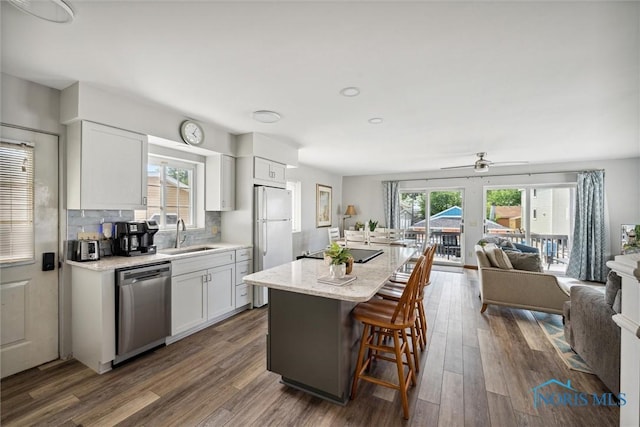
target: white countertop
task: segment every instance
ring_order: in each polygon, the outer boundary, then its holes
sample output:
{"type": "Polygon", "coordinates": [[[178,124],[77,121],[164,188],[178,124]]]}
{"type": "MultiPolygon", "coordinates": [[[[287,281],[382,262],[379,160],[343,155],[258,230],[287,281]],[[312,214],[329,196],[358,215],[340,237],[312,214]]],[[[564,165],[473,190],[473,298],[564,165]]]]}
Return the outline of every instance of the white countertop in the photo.
{"type": "Polygon", "coordinates": [[[95,271],[107,271],[135,266],[160,262],[164,262],[191,257],[218,253],[233,250],[251,248],[250,245],[217,242],[210,245],[215,247],[215,249],[188,253],[178,254],[159,253],[152,255],[144,255],[127,257],[125,256],[110,256],[97,261],[86,261],[82,262],[66,260],[66,263],[73,266],[95,271]]]}
{"type": "Polygon", "coordinates": [[[329,275],[329,267],[325,261],[317,259],[302,259],[248,275],[243,278],[244,282],[253,285],[346,301],[361,302],[371,299],[395,270],[414,254],[417,249],[398,246],[389,246],[377,245],[373,246],[363,245],[355,246],[349,246],[365,249],[379,249],[384,250],[382,254],[363,264],[354,263],[351,275],[356,275],[356,280],[342,286],[336,286],[317,282],[317,278],[329,275]]]}

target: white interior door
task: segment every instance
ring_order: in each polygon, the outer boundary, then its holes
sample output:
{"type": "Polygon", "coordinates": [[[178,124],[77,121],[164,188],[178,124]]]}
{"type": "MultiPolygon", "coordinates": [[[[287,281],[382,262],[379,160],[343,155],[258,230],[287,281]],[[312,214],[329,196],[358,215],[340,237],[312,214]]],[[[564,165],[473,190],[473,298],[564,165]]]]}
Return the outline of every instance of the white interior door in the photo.
{"type": "MultiPolygon", "coordinates": [[[[33,224],[33,252],[20,262],[2,262],[0,278],[0,360],[0,376],[5,377],[58,358],[58,230],[59,226],[58,213],[58,140],[57,136],[33,132],[2,126],[0,136],[2,140],[11,142],[22,141],[33,145],[33,224]],[[53,270],[43,271],[43,261],[42,257],[45,252],[54,253],[53,270]]],[[[6,242],[11,232],[6,218],[2,218],[2,240],[6,242]]],[[[4,162],[0,166],[0,173],[12,173],[4,162]]]]}

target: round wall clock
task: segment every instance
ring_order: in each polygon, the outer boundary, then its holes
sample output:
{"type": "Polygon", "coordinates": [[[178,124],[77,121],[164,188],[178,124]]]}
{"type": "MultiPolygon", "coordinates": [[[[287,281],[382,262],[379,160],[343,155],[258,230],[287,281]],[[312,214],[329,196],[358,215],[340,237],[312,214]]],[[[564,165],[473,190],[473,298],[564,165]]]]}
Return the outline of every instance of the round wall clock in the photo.
{"type": "Polygon", "coordinates": [[[180,129],[180,133],[182,138],[187,144],[194,145],[198,145],[202,143],[204,139],[204,132],[201,126],[197,123],[191,120],[186,120],[181,123],[180,129]]]}

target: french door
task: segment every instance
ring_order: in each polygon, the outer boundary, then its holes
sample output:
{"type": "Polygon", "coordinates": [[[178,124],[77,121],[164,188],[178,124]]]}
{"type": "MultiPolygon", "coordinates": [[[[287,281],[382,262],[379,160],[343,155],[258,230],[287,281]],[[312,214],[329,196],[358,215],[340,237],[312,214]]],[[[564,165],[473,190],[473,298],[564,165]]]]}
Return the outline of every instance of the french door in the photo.
{"type": "Polygon", "coordinates": [[[515,187],[497,187],[485,188],[485,208],[484,236],[497,236],[515,243],[522,244],[536,248],[541,257],[545,270],[561,273],[565,271],[570,252],[570,241],[575,209],[575,185],[564,185],[539,186],[529,185],[515,187]]]}
{"type": "Polygon", "coordinates": [[[413,191],[408,190],[400,192],[400,227],[406,230],[407,236],[416,238],[419,245],[426,239],[430,243],[438,245],[434,261],[441,264],[462,265],[464,260],[464,222],[463,207],[464,193],[462,189],[428,189],[413,191]]]}

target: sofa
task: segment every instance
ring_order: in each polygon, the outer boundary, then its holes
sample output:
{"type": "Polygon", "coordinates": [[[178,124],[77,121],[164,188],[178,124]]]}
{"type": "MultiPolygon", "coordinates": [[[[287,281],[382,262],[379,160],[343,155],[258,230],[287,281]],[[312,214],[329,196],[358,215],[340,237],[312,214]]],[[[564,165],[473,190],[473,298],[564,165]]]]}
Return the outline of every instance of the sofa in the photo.
{"type": "Polygon", "coordinates": [[[604,294],[592,288],[579,286],[572,289],[570,299],[564,305],[564,333],[566,341],[571,347],[589,366],[611,392],[617,396],[620,392],[620,355],[621,333],[620,327],[613,321],[612,316],[621,312],[621,279],[613,270],[608,276],[604,294]]]}
{"type": "MultiPolygon", "coordinates": [[[[526,309],[555,314],[563,314],[563,304],[569,300],[572,287],[577,285],[588,286],[598,290],[601,294],[604,290],[603,284],[592,282],[586,282],[567,277],[560,277],[542,272],[541,264],[537,272],[517,269],[510,264],[500,264],[500,257],[494,256],[508,254],[496,245],[488,244],[484,246],[474,245],[478,264],[480,296],[482,303],[481,313],[484,313],[489,304],[526,309]],[[494,261],[490,261],[489,255],[494,261]]],[[[537,264],[541,263],[538,255],[537,264]]]]}

